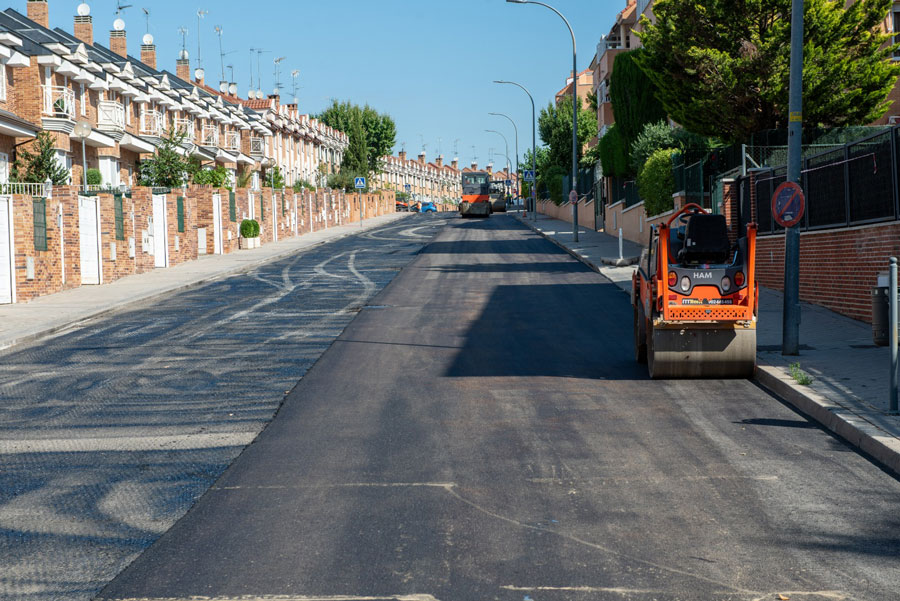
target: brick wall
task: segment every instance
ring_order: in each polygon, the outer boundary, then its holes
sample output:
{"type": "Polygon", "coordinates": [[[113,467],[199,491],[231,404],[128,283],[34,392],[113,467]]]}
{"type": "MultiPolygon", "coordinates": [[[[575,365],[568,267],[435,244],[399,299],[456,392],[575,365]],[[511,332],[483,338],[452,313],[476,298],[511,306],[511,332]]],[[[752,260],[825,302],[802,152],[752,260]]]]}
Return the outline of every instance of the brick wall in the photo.
{"type": "MultiPolygon", "coordinates": [[[[900,256],[900,222],[814,232],[800,232],[800,300],[825,306],[839,313],[871,323],[871,289],[876,283],[877,273],[887,272],[889,256],[900,256]]],[[[757,264],[757,277],[761,285],[779,290],[783,290],[784,266],[784,234],[758,237],[757,264]]]]}

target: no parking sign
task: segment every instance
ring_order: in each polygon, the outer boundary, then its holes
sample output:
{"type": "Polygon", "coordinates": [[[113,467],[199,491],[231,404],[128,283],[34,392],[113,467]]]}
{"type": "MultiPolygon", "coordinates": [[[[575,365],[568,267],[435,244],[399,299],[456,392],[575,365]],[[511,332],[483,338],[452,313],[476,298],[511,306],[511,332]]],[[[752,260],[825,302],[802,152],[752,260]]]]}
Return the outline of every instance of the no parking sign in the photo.
{"type": "Polygon", "coordinates": [[[805,197],[799,184],[792,182],[785,182],[778,187],[773,194],[771,204],[772,214],[777,223],[786,228],[792,227],[801,221],[805,212],[805,197]]]}

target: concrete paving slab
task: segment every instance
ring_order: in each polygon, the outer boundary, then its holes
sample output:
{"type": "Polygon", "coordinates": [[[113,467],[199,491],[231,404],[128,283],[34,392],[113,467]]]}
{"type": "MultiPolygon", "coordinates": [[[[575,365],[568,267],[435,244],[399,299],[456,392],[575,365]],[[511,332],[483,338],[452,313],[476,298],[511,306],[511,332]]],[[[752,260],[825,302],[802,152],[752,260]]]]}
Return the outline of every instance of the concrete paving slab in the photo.
{"type": "Polygon", "coordinates": [[[363,222],[328,228],[299,236],[286,238],[255,249],[237,251],[226,255],[207,255],[195,260],[172,267],[125,277],[108,284],[97,286],[85,286],[41,297],[28,302],[0,306],[0,350],[49,335],[91,318],[121,309],[134,303],[188,289],[227,276],[249,270],[264,263],[337,239],[408,217],[412,213],[394,213],[367,219],[363,222]]]}
{"type": "MultiPolygon", "coordinates": [[[[888,414],[890,353],[888,348],[873,345],[871,326],[816,305],[802,302],[801,351],[800,356],[788,357],[781,355],[783,295],[778,291],[761,288],[757,338],[758,354],[757,383],[769,390],[883,464],[895,473],[900,474],[900,416],[888,414]],[[812,377],[810,385],[800,385],[791,374],[791,365],[812,377]]],[[[629,293],[634,266],[608,265],[601,258],[609,252],[601,252],[600,261],[596,260],[595,249],[607,249],[614,245],[617,254],[618,238],[602,232],[580,229],[578,246],[572,244],[571,225],[540,214],[537,222],[517,216],[522,222],[629,293]]],[[[639,257],[641,246],[628,241],[626,254],[639,257]]]]}

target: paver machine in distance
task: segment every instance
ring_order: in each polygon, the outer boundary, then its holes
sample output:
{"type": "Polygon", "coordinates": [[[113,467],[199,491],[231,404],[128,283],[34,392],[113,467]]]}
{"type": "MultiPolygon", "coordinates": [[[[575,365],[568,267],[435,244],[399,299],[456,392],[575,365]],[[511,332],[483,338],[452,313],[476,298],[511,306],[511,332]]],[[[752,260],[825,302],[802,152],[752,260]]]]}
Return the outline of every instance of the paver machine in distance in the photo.
{"type": "Polygon", "coordinates": [[[462,200],[459,205],[459,212],[461,217],[474,216],[488,217],[492,213],[491,198],[491,175],[486,172],[473,171],[462,173],[462,200]]]}
{"type": "Polygon", "coordinates": [[[696,204],[688,204],[663,224],[651,227],[649,246],[643,252],[632,281],[632,302],[634,314],[634,342],[636,360],[647,363],[651,378],[744,378],[752,376],[756,365],[756,331],[758,308],[758,292],[755,280],[756,223],[748,225],[745,233],[734,245],[729,241],[725,216],[711,214],[696,204]]]}

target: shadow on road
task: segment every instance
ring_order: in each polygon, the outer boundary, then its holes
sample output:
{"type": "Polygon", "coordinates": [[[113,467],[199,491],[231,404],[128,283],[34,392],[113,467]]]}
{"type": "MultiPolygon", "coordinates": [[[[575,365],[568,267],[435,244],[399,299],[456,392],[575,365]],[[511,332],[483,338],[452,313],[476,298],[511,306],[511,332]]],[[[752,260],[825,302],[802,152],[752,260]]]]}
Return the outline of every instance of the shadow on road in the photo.
{"type": "Polygon", "coordinates": [[[611,283],[591,284],[560,284],[539,286],[519,285],[498,286],[479,317],[466,334],[465,343],[445,375],[449,377],[480,377],[537,376],[621,380],[647,379],[646,369],[633,360],[630,305],[622,301],[621,292],[611,283]]]}

